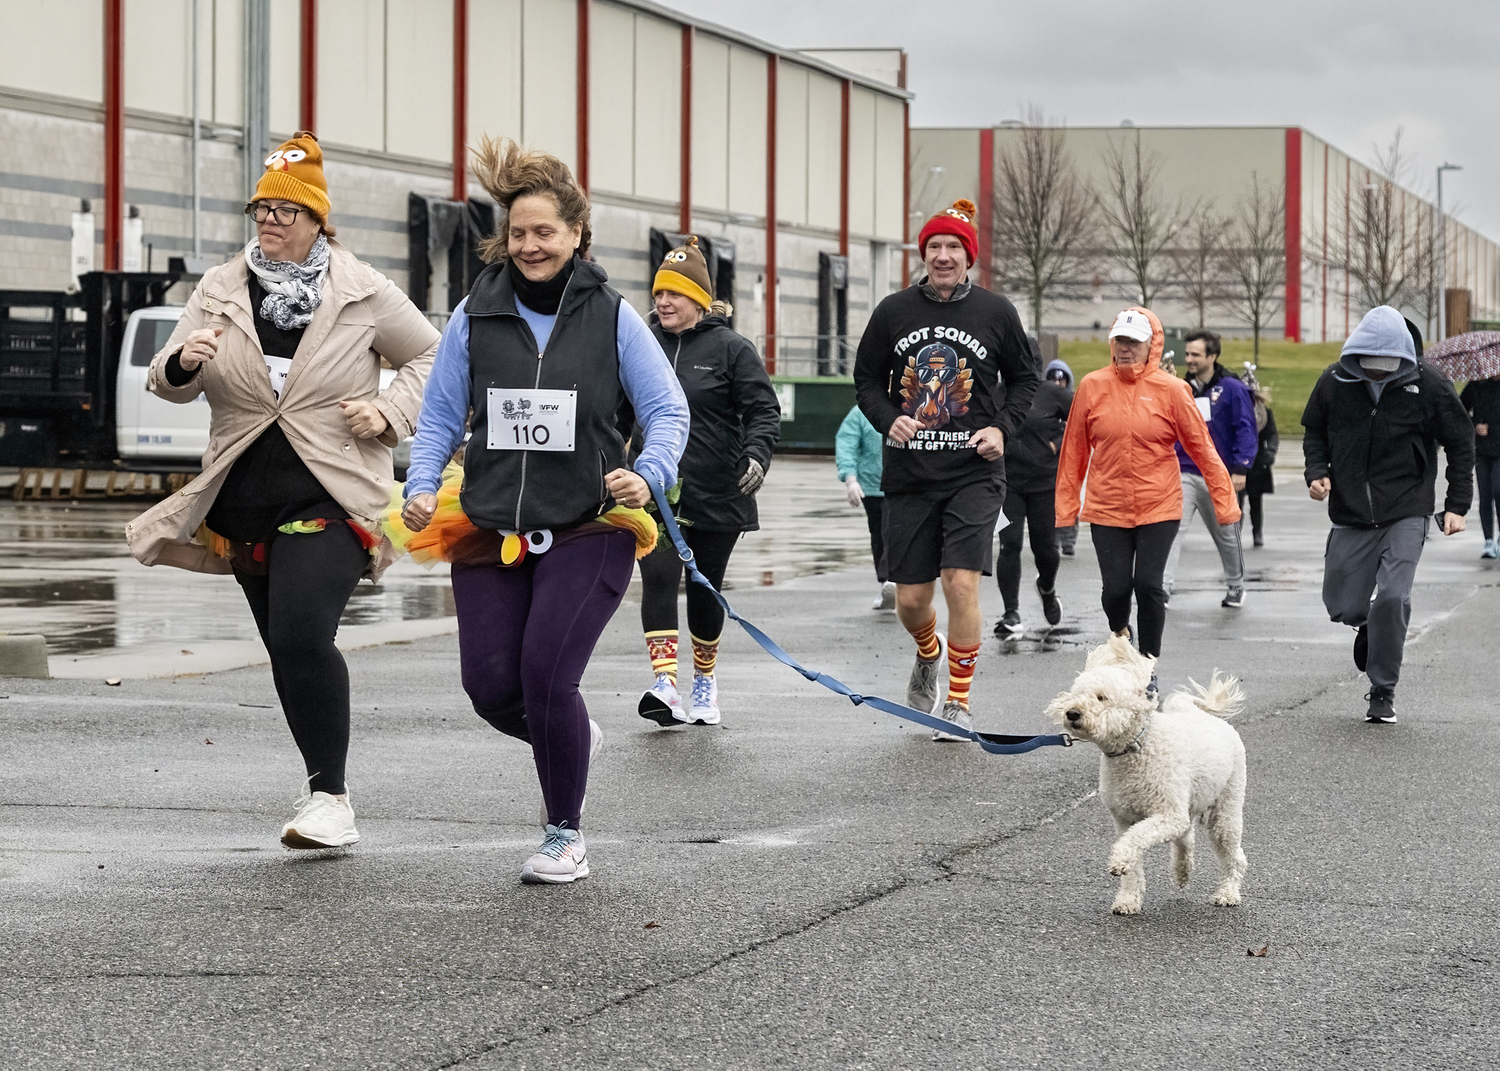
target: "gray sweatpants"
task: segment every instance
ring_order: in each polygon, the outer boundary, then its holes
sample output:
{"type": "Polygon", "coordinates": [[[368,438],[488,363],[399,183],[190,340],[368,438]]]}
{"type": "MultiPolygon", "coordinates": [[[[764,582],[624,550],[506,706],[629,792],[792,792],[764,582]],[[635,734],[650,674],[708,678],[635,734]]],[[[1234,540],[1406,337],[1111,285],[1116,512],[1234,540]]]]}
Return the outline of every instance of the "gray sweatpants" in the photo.
{"type": "Polygon", "coordinates": [[[1211,495],[1203,476],[1182,471],[1183,514],[1178,532],[1170,551],[1163,579],[1164,588],[1169,595],[1173,590],[1176,570],[1186,534],[1196,515],[1201,513],[1218,551],[1225,576],[1226,587],[1231,590],[1242,589],[1244,581],[1244,568],[1241,544],[1241,524],[1218,525],[1211,495]]]}
{"type": "Polygon", "coordinates": [[[1372,685],[1393,688],[1398,684],[1410,614],[1410,593],[1428,530],[1429,517],[1421,516],[1401,519],[1374,529],[1339,527],[1330,530],[1325,555],[1323,599],[1331,620],[1353,626],[1367,625],[1369,648],[1367,674],[1372,685]]]}

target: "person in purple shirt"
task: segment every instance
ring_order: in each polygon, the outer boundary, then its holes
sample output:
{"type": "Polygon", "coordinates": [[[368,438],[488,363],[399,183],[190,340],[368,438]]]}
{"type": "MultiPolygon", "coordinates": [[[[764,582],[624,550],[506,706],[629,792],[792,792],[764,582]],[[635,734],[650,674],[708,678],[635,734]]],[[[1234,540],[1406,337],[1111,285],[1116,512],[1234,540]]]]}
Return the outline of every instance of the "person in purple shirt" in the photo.
{"type": "MultiPolygon", "coordinates": [[[[1187,381],[1237,493],[1242,491],[1259,450],[1252,395],[1242,382],[1220,366],[1221,336],[1203,329],[1188,334],[1184,344],[1187,381]]],[[[1183,516],[1166,565],[1163,585],[1170,600],[1182,546],[1195,515],[1200,513],[1220,555],[1227,590],[1220,606],[1235,609],[1244,605],[1244,562],[1241,541],[1241,521],[1228,525],[1217,525],[1211,497],[1201,472],[1178,443],[1176,448],[1181,472],[1183,500],[1183,516]]]]}
{"type": "Polygon", "coordinates": [[[475,175],[502,211],[497,234],[480,247],[488,265],[451,318],[439,345],[413,442],[402,520],[409,530],[459,533],[437,547],[452,564],[451,580],[458,620],[462,683],[478,714],[502,732],[531,744],[544,802],[544,840],[521,868],[524,883],[567,884],[590,875],[580,823],[590,762],[602,744],[602,730],[588,715],[578,685],[595,645],[628,588],[637,556],[655,547],[656,527],[642,510],[656,487],[674,485],[689,426],[688,404],[660,345],[596,263],[585,259],[591,240],[589,202],[564,162],[548,154],[485,138],[476,154],[475,175]],[[449,504],[439,511],[441,473],[468,431],[458,512],[449,504]],[[631,469],[616,415],[627,398],[643,430],[643,449],[631,469]]]}

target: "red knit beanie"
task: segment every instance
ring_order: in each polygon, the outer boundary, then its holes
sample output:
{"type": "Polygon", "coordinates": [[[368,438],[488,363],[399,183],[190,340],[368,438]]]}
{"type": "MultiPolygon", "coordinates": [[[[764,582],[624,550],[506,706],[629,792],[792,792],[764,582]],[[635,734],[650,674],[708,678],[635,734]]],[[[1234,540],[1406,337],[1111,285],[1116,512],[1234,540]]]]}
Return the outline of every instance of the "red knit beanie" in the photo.
{"type": "Polygon", "coordinates": [[[925,259],[927,242],[932,236],[942,234],[955,236],[959,239],[968,256],[968,266],[972,268],[978,261],[977,209],[974,202],[960,198],[949,208],[931,218],[923,227],[918,238],[919,256],[925,259]]]}

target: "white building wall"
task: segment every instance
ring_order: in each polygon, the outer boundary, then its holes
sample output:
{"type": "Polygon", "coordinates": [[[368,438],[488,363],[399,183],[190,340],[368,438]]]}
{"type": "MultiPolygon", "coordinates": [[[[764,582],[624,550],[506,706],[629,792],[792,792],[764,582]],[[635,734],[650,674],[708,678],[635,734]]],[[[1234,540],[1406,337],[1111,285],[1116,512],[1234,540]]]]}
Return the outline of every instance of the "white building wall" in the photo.
{"type": "MultiPolygon", "coordinates": [[[[523,95],[522,140],[528,147],[544,150],[560,158],[576,171],[578,164],[577,83],[577,6],[574,0],[524,0],[523,19],[523,95]]],[[[591,119],[590,133],[597,129],[597,123],[591,119]]],[[[596,12],[601,5],[595,4],[592,10],[596,12]]]]}
{"type": "Polygon", "coordinates": [[[764,217],[766,210],[768,63],[765,55],[740,46],[731,46],[729,53],[728,184],[728,208],[731,213],[764,217]]]}
{"type": "Polygon", "coordinates": [[[708,35],[696,34],[692,56],[691,145],[692,197],[695,206],[727,212],[729,206],[730,76],[730,46],[726,42],[708,35]]]}
{"type": "Polygon", "coordinates": [[[466,144],[476,146],[481,136],[523,138],[522,117],[522,0],[470,0],[467,68],[469,75],[469,89],[466,144]]]}
{"type": "Polygon", "coordinates": [[[24,18],[17,11],[7,15],[0,37],[0,81],[6,88],[95,103],[103,101],[103,0],[29,0],[24,18]]]}
{"type": "Polygon", "coordinates": [[[634,84],[633,192],[637,197],[660,201],[676,201],[680,199],[681,181],[682,34],[680,25],[642,14],[635,14],[634,84]]]}
{"type": "Polygon", "coordinates": [[[837,231],[840,225],[842,108],[840,81],[820,72],[810,72],[808,82],[806,152],[806,213],[801,222],[809,226],[837,231]]]}
{"type": "Polygon", "coordinates": [[[453,134],[453,19],[452,0],[385,0],[386,18],[385,95],[385,139],[383,152],[417,158],[434,163],[451,163],[453,134]]]}
{"type": "Polygon", "coordinates": [[[317,6],[319,25],[317,40],[317,115],[319,140],[375,152],[385,152],[386,79],[385,75],[386,47],[385,3],[362,0],[320,0],[317,6]]]}

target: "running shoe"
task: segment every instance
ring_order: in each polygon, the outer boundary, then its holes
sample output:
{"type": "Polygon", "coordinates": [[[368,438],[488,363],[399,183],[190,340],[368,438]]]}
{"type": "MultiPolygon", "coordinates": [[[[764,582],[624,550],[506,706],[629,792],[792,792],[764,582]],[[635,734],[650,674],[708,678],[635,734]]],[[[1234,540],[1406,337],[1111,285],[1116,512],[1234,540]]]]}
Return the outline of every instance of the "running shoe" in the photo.
{"type": "Polygon", "coordinates": [[[994,635],[999,638],[1014,638],[1022,635],[1024,631],[1024,625],[1018,612],[1014,610],[1008,610],[997,623],[994,630],[994,635]]]}
{"type": "Polygon", "coordinates": [[[872,603],[872,610],[891,610],[895,609],[896,589],[896,583],[889,581],[882,583],[878,593],[872,603]]]}
{"type": "Polygon", "coordinates": [[[1360,625],[1356,633],[1353,648],[1353,659],[1358,671],[1362,673],[1366,671],[1368,662],[1369,642],[1367,625],[1360,625]]]}
{"type": "MultiPolygon", "coordinates": [[[[590,731],[589,772],[593,762],[602,749],[603,739],[602,729],[594,719],[589,719],[590,731]]],[[[545,829],[549,823],[545,799],[541,806],[539,814],[539,824],[545,829]]],[[[581,817],[586,807],[586,794],[580,802],[579,812],[581,817]]]]}
{"type": "Polygon", "coordinates": [[[1365,718],[1367,722],[1383,724],[1395,724],[1398,720],[1393,706],[1394,694],[1394,689],[1389,687],[1374,686],[1365,698],[1369,704],[1365,718]]]}
{"type": "Polygon", "coordinates": [[[1237,609],[1243,607],[1245,599],[1245,593],[1243,588],[1233,588],[1228,590],[1224,598],[1221,602],[1221,607],[1226,608],[1233,608],[1237,609]]]}
{"type": "Polygon", "coordinates": [[[1484,547],[1480,556],[1483,559],[1494,559],[1500,556],[1500,540],[1494,539],[1486,539],[1484,543],[1484,547]]]}
{"type": "Polygon", "coordinates": [[[1061,607],[1055,589],[1055,584],[1053,589],[1049,591],[1042,588],[1039,577],[1036,582],[1037,591],[1043,604],[1044,616],[1049,626],[1055,626],[1061,622],[1061,607]]]}
{"type": "Polygon", "coordinates": [[[703,675],[695,673],[690,696],[690,703],[683,719],[690,724],[716,725],[720,723],[721,712],[717,702],[717,689],[716,678],[712,675],[703,675]]]}
{"type": "Polygon", "coordinates": [[[923,712],[936,713],[939,701],[939,682],[940,672],[946,656],[946,636],[937,632],[939,651],[936,657],[929,661],[917,656],[909,679],[906,700],[908,706],[923,712]]]}
{"type": "Polygon", "coordinates": [[[348,846],[357,843],[360,837],[355,827],[352,806],[346,793],[343,799],[320,790],[301,796],[294,804],[299,808],[296,817],[284,826],[281,833],[281,844],[292,849],[321,849],[348,846]]]}
{"type": "MultiPolygon", "coordinates": [[[[972,718],[967,708],[957,701],[949,700],[944,705],[941,715],[944,721],[952,723],[957,727],[967,731],[972,731],[972,718]]],[[[936,729],[932,735],[932,740],[936,742],[971,742],[971,737],[954,735],[936,729]]]]}
{"type": "Polygon", "coordinates": [[[653,686],[643,693],[638,704],[638,712],[642,717],[668,727],[684,723],[687,719],[683,709],[682,699],[672,678],[663,672],[657,675],[653,686]]]}
{"type": "Polygon", "coordinates": [[[588,877],[590,873],[584,840],[579,831],[550,825],[546,826],[543,842],[536,853],[527,859],[523,866],[520,880],[526,884],[566,884],[588,877]]]}

